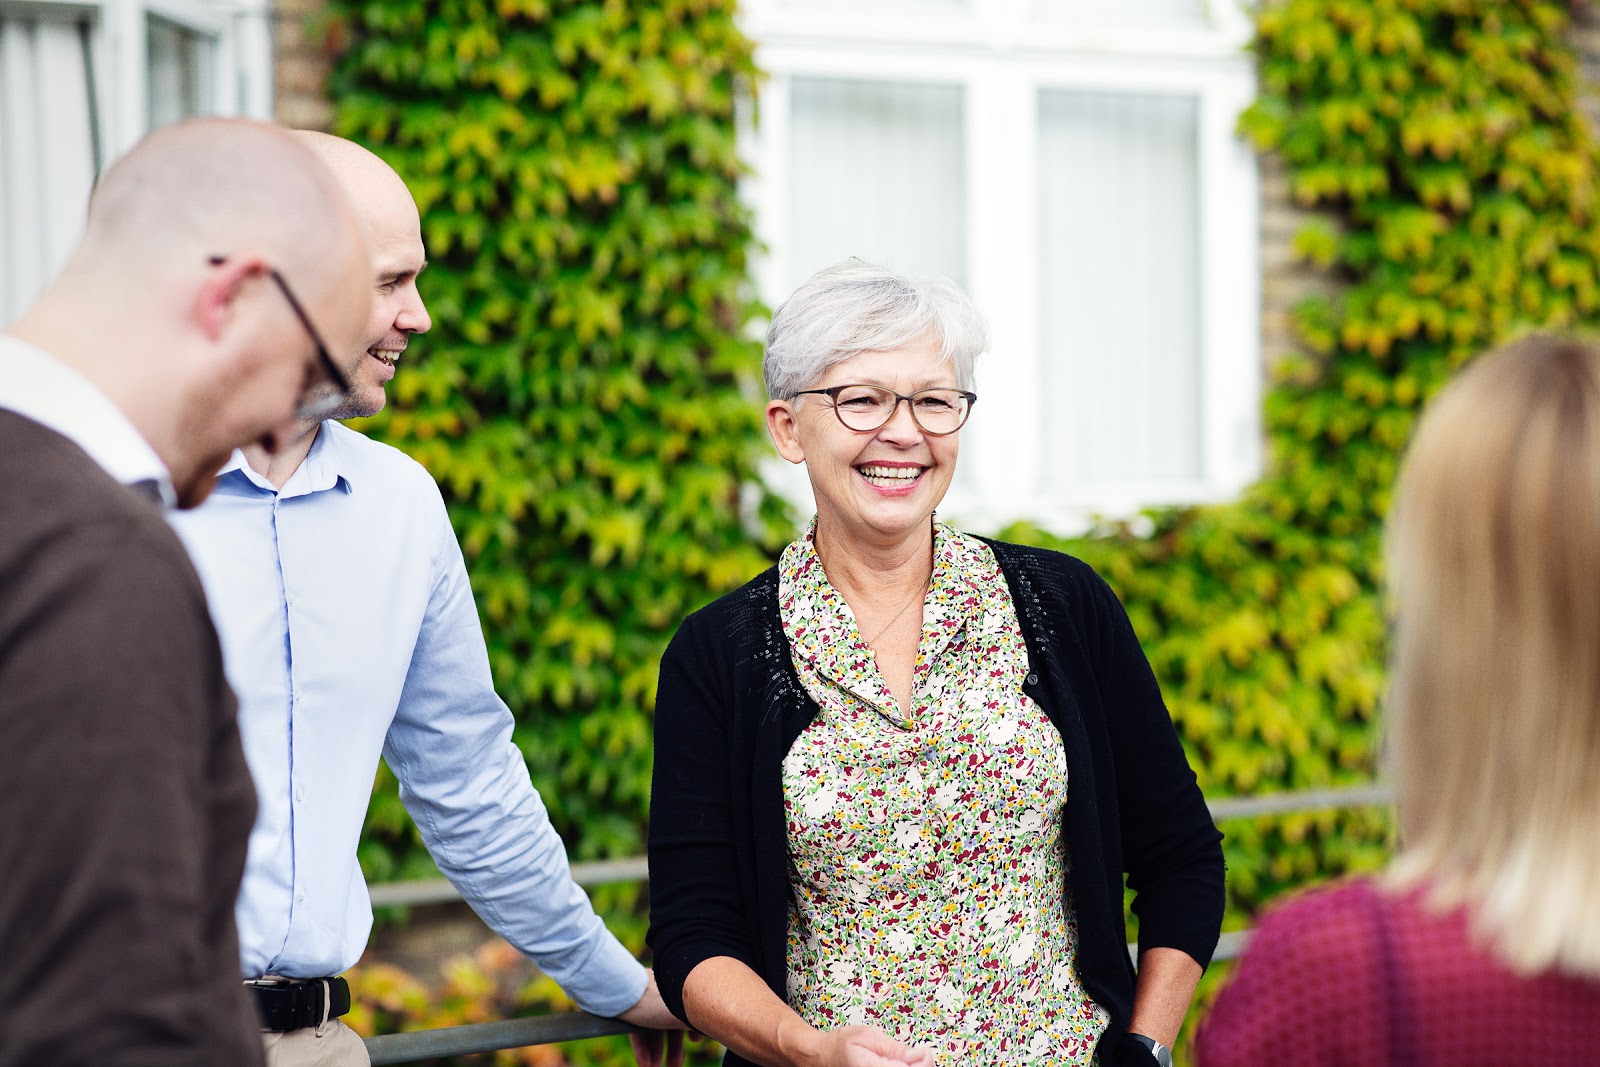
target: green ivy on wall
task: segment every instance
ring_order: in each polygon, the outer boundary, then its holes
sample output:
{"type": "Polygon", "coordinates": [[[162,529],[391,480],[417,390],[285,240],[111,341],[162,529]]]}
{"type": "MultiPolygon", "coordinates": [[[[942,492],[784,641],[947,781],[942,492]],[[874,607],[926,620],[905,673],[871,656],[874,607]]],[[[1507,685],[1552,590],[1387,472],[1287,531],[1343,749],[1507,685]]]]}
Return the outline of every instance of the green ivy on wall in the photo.
{"type": "MultiPolygon", "coordinates": [[[[750,51],[725,0],[673,0],[645,5],[618,0],[447,0],[426,4],[335,1],[333,30],[346,42],[331,86],[336,132],[372,146],[408,180],[420,207],[430,266],[420,284],[436,325],[395,380],[388,410],[361,428],[417,457],[441,484],[469,564],[498,689],[517,717],[516,739],[575,858],[638,854],[648,804],[651,707],[659,654],[683,615],[765,566],[765,548],[789,526],[773,498],[749,492],[765,440],[752,392],[760,353],[744,329],[757,312],[745,259],[752,242],[748,214],[736,196],[735,98],[755,80],[750,51]]],[[[361,858],[379,880],[429,869],[390,783],[374,801],[361,858]]]]}
{"type": "MultiPolygon", "coordinates": [[[[439,0],[424,5],[380,0],[332,0],[325,29],[340,51],[328,91],[337,108],[333,131],[373,147],[408,181],[420,208],[430,265],[420,284],[436,325],[393,381],[389,409],[359,427],[416,457],[439,481],[468,562],[498,690],[516,716],[515,739],[574,860],[642,854],[651,767],[650,716],[660,652],[684,615],[758,572],[793,524],[780,502],[758,488],[755,466],[766,446],[756,394],[760,351],[745,329],[758,312],[746,258],[753,244],[748,213],[739,201],[734,102],[753,91],[751,46],[734,25],[732,1],[439,0]]],[[[363,867],[375,881],[434,874],[386,771],[380,773],[360,851],[363,867]]],[[[595,902],[632,949],[644,948],[639,886],[603,888],[595,902]]],[[[625,1055],[626,1044],[596,1042],[586,1056],[595,1063],[625,1055]]],[[[547,1005],[560,995],[552,986],[535,999],[547,1005]]]]}
{"type": "MultiPolygon", "coordinates": [[[[752,47],[734,25],[732,1],[441,0],[423,5],[380,0],[332,0],[324,30],[340,50],[329,91],[336,108],[334,131],[375,148],[409,183],[421,211],[430,265],[420,284],[436,325],[392,383],[390,408],[360,428],[409,452],[438,479],[468,562],[498,690],[516,716],[515,738],[574,860],[642,854],[651,767],[650,716],[660,652],[684,615],[761,570],[794,523],[779,502],[759,488],[755,466],[766,448],[757,396],[760,351],[745,329],[758,312],[746,258],[753,244],[748,213],[739,201],[734,102],[753,91],[752,47]]],[[[434,874],[386,771],[380,773],[359,855],[375,881],[434,874]]],[[[635,952],[644,949],[641,887],[621,884],[593,894],[611,926],[635,952]]],[[[625,1041],[575,1047],[584,1063],[629,1062],[625,1041]]],[[[525,992],[530,1006],[562,1006],[561,993],[547,980],[525,992]]],[[[453,1019],[421,1006],[401,1016],[453,1019]]]]}

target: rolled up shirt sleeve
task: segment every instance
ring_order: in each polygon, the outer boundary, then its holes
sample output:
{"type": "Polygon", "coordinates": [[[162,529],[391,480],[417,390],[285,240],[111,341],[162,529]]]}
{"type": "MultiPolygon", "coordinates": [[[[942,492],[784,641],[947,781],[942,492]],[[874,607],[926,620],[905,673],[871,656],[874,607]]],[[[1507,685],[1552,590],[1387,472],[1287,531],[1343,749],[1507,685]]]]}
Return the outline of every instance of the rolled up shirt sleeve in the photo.
{"type": "Polygon", "coordinates": [[[481,628],[460,549],[453,535],[446,531],[435,583],[384,752],[399,781],[401,798],[440,869],[487,924],[552,977],[586,1012],[615,1017],[635,1005],[645,992],[648,977],[643,967],[603,924],[582,888],[573,881],[565,850],[512,736],[513,717],[495,692],[481,628]]]}

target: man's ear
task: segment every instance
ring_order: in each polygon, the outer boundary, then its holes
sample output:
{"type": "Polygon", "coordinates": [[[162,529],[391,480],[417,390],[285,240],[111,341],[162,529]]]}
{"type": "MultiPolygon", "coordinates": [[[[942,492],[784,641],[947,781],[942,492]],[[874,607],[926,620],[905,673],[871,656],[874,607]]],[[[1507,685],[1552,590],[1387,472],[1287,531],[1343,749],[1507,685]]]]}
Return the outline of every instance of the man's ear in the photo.
{"type": "Polygon", "coordinates": [[[798,439],[795,413],[793,409],[793,401],[781,400],[770,400],[765,410],[768,431],[780,456],[792,463],[798,464],[805,460],[804,451],[798,439]]]}
{"type": "Polygon", "coordinates": [[[242,256],[213,262],[196,296],[193,308],[194,321],[208,340],[217,341],[235,313],[235,305],[242,294],[251,284],[267,275],[270,268],[259,256],[242,256]]]}

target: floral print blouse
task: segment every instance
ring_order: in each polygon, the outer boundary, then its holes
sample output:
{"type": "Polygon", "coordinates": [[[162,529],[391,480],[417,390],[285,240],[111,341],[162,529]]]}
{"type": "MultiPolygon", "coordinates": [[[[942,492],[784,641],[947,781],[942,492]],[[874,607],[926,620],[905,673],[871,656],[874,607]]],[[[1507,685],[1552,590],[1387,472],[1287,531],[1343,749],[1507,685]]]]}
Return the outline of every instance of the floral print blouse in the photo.
{"type": "Polygon", "coordinates": [[[1075,969],[1077,926],[1069,894],[1062,812],[1068,785],[1064,747],[1054,724],[1022,690],[1029,659],[1008,586],[988,546],[936,522],[933,569],[915,667],[911,714],[904,717],[857,629],[852,611],[828,581],[814,547],[814,528],[786,549],[780,563],[780,611],[798,675],[821,711],[791,747],[783,766],[792,894],[788,927],[788,1002],[804,1019],[823,1030],[855,1024],[874,1024],[903,1041],[932,1048],[941,1067],[963,1064],[1053,1065],[1090,1063],[1109,1016],[1082,988],[1075,969]]]}

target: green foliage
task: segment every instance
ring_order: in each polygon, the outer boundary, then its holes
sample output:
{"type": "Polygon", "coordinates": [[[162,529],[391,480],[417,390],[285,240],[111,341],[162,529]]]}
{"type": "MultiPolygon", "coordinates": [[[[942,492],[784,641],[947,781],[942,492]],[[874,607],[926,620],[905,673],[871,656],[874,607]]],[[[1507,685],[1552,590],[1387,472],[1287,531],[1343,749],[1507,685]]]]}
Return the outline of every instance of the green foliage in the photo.
{"type": "MultiPolygon", "coordinates": [[[[1377,771],[1378,713],[1383,690],[1386,627],[1380,592],[1382,525],[1399,459],[1420,408],[1467,360],[1521,331],[1592,323],[1600,310],[1600,229],[1595,226],[1597,147],[1580,114],[1575,60],[1565,39],[1569,11],[1546,0],[1283,0],[1259,11],[1256,41],[1263,92],[1241,119],[1243,133],[1287,164],[1293,197],[1318,213],[1293,243],[1297,256],[1327,271],[1336,295],[1309,299],[1296,311],[1296,330],[1308,354],[1283,361],[1265,406],[1271,456],[1268,474],[1233,504],[1153,513],[1155,533],[1143,539],[1113,527],[1072,541],[1017,527],[1007,536],[1065,547],[1095,564],[1123,597],[1160,680],[1200,780],[1210,795],[1323,787],[1369,780],[1377,771]]],[[[1364,810],[1264,818],[1227,824],[1231,926],[1241,926],[1261,903],[1289,886],[1383,863],[1393,833],[1383,812],[1364,810]]]]}
{"type": "MultiPolygon", "coordinates": [[[[329,30],[344,45],[329,92],[337,104],[335,131],[373,147],[406,178],[419,204],[430,265],[420,284],[436,325],[394,379],[389,409],[361,428],[422,461],[441,485],[462,544],[486,630],[495,682],[517,718],[515,738],[575,859],[639,854],[648,803],[650,717],[658,658],[670,633],[687,613],[757,572],[790,523],[773,497],[750,491],[764,440],[752,390],[760,353],[744,329],[757,312],[745,259],[752,240],[747,211],[738,200],[734,105],[755,79],[750,44],[737,32],[727,0],[675,0],[644,6],[619,0],[446,0],[425,4],[334,0],[329,30]]],[[[379,779],[360,856],[370,876],[380,879],[429,873],[430,868],[386,772],[379,779]]]]}

